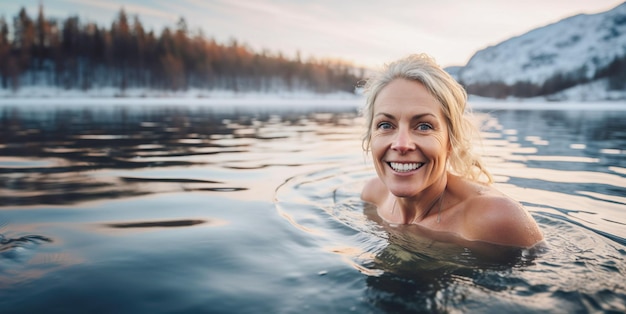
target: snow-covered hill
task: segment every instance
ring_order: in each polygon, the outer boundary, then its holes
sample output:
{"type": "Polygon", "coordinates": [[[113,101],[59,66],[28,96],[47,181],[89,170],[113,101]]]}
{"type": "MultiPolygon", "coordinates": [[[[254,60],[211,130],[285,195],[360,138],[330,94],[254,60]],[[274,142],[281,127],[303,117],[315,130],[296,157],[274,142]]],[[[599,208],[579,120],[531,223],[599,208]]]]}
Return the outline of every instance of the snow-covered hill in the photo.
{"type": "Polygon", "coordinates": [[[557,75],[579,79],[593,80],[599,70],[604,69],[616,59],[626,57],[626,2],[611,10],[593,15],[581,14],[564,19],[556,23],[539,28],[517,37],[512,38],[494,46],[478,51],[458,73],[458,78],[464,85],[502,83],[510,86],[522,82],[540,86],[557,75]]]}

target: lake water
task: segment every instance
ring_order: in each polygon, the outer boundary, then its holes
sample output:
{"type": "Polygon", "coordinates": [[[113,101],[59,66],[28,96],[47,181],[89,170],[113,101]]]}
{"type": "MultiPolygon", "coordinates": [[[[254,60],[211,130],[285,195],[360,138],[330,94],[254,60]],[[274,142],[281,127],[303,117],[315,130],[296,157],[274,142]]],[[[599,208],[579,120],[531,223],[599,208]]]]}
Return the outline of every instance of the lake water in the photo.
{"type": "Polygon", "coordinates": [[[468,249],[431,241],[406,226],[392,227],[371,219],[371,209],[358,199],[363,182],[375,175],[370,159],[361,150],[362,122],[355,106],[307,103],[288,106],[250,106],[183,104],[138,105],[14,104],[6,99],[0,108],[0,313],[326,313],[471,312],[496,313],[543,311],[554,313],[626,312],[626,106],[593,107],[597,104],[534,104],[531,109],[508,109],[512,104],[476,104],[475,117],[483,126],[483,153],[499,189],[522,202],[537,221],[546,239],[544,248],[520,252],[505,261],[486,260],[468,249]]]}

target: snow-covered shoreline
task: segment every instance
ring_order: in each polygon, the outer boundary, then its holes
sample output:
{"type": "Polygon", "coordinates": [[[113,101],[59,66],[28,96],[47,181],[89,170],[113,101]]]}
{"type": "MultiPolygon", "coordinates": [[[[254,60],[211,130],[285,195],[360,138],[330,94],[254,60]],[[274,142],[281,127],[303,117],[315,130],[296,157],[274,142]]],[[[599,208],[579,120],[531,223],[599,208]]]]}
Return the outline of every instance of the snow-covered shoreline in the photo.
{"type": "MultiPolygon", "coordinates": [[[[326,94],[321,94],[308,91],[299,91],[253,92],[239,93],[223,90],[203,90],[193,89],[175,92],[158,90],[138,89],[127,89],[122,96],[117,88],[103,88],[86,91],[66,90],[50,87],[40,87],[30,86],[14,92],[0,88],[0,106],[14,106],[34,108],[45,106],[65,107],[100,106],[135,106],[139,107],[150,106],[183,106],[227,108],[279,108],[294,109],[298,107],[337,108],[362,108],[365,103],[364,95],[341,92],[326,94]]],[[[496,110],[511,109],[546,110],[626,110],[626,95],[601,93],[602,86],[579,86],[566,91],[559,95],[522,99],[518,98],[496,99],[469,95],[469,106],[476,110],[496,110]],[[587,97],[575,97],[582,95],[587,97]]]]}
{"type": "Polygon", "coordinates": [[[184,91],[170,91],[143,89],[128,89],[122,94],[118,88],[103,88],[86,91],[68,90],[46,87],[26,87],[15,92],[0,89],[0,105],[39,106],[43,104],[59,106],[104,106],[113,105],[124,106],[128,105],[149,106],[203,106],[269,107],[317,106],[360,107],[364,101],[361,95],[342,92],[322,94],[307,91],[253,92],[238,93],[233,91],[221,90],[206,90],[192,89],[184,91]]]}

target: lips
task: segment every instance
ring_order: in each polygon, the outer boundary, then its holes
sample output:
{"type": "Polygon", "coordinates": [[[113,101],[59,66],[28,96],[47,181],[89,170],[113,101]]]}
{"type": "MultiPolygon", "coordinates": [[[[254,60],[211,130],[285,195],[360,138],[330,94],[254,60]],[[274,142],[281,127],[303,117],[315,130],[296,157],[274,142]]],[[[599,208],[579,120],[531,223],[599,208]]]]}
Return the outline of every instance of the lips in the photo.
{"type": "Polygon", "coordinates": [[[395,171],[398,172],[408,172],[416,170],[420,168],[425,164],[423,163],[407,163],[391,162],[386,163],[395,171]]]}

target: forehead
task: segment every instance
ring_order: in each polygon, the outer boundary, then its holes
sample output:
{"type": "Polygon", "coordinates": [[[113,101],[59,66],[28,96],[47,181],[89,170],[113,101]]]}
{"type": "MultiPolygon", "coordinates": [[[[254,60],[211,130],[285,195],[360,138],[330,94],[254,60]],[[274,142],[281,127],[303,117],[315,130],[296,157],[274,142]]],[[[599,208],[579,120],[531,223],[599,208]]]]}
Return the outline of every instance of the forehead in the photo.
{"type": "Polygon", "coordinates": [[[374,103],[374,112],[389,111],[405,111],[409,112],[418,111],[426,113],[435,113],[439,116],[441,109],[440,103],[432,95],[424,85],[420,82],[401,78],[396,78],[380,90],[374,103]]]}

